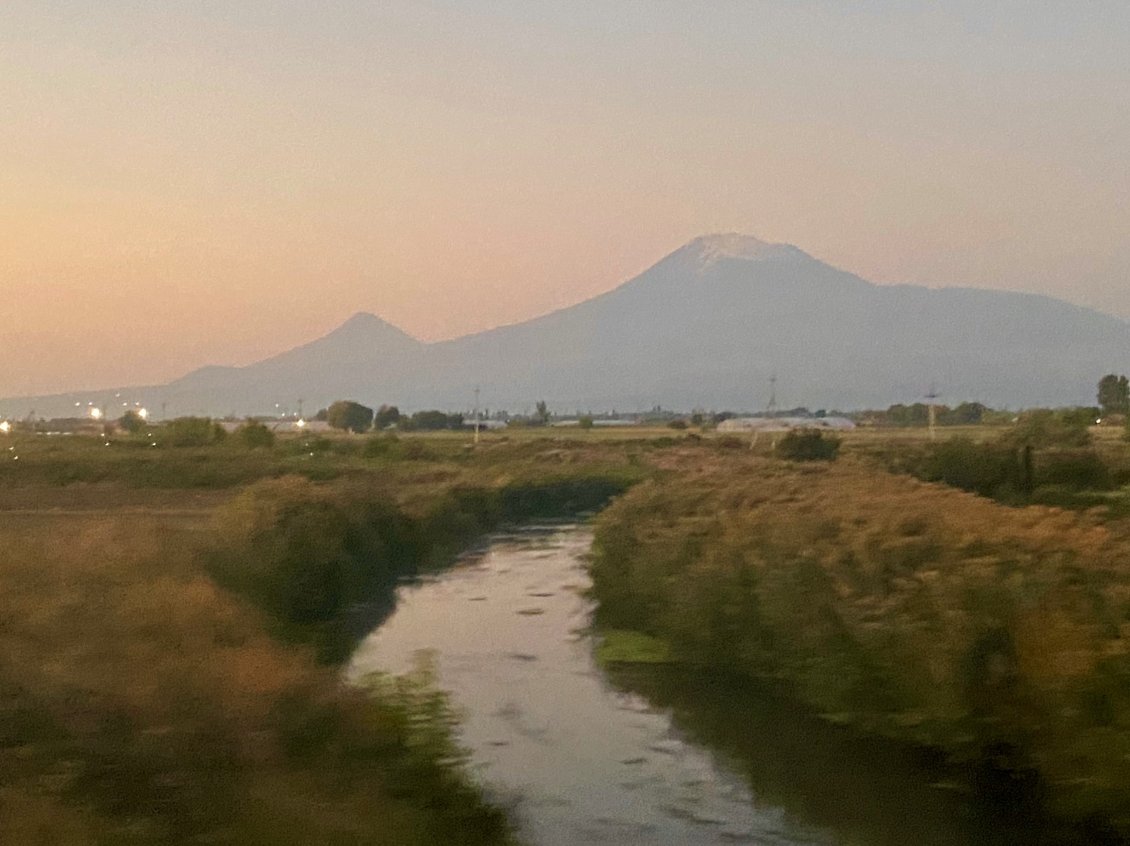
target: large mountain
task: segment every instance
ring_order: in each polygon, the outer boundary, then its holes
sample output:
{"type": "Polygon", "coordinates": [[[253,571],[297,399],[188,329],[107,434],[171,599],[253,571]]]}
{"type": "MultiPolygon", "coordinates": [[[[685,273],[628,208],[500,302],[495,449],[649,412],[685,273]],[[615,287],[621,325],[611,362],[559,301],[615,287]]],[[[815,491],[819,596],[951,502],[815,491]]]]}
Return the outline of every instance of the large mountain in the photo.
{"type": "Polygon", "coordinates": [[[323,338],[244,368],[206,367],[164,386],[5,401],[0,408],[34,407],[39,415],[65,414],[76,402],[103,401],[117,393],[173,414],[268,413],[304,397],[307,410],[347,396],[370,404],[395,403],[403,409],[468,409],[479,385],[484,406],[521,410],[544,398],[554,409],[728,408],[753,409],[765,406],[770,376],[776,375],[779,404],[848,409],[917,401],[933,385],[948,403],[971,399],[1005,407],[1093,403],[1094,385],[1104,373],[1130,370],[1130,323],[1044,296],[974,289],[876,285],[820,262],[799,249],[739,235],[714,235],[695,239],[637,277],[603,295],[535,319],[446,342],[423,344],[373,315],[359,314],[323,338]]]}

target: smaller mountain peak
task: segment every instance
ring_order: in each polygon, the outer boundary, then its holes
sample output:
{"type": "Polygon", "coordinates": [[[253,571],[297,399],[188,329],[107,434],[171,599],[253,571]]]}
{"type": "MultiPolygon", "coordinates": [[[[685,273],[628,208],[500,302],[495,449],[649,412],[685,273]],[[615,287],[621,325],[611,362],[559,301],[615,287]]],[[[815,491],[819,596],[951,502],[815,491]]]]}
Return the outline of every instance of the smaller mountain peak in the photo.
{"type": "Polygon", "coordinates": [[[685,252],[692,255],[705,265],[712,264],[720,259],[734,259],[755,261],[803,255],[802,251],[792,245],[767,242],[752,236],[735,233],[719,233],[697,237],[683,248],[685,252]]]}
{"type": "Polygon", "coordinates": [[[376,315],[369,312],[360,311],[354,314],[343,323],[340,328],[351,326],[363,327],[368,326],[389,325],[388,323],[376,315]]]}
{"type": "Polygon", "coordinates": [[[394,338],[415,341],[412,337],[394,325],[374,314],[362,311],[356,313],[335,329],[326,337],[345,338],[394,338]]]}

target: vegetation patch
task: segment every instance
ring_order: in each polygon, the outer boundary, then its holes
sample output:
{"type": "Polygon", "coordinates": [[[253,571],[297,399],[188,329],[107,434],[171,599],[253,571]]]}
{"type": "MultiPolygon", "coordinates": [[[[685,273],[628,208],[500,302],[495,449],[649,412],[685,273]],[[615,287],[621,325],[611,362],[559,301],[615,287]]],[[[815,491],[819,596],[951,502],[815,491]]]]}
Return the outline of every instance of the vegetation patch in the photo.
{"type": "Polygon", "coordinates": [[[658,638],[637,631],[618,629],[604,629],[599,632],[599,638],[596,654],[597,661],[602,665],[619,664],[664,664],[671,663],[673,659],[669,645],[658,638]]]}
{"type": "Polygon", "coordinates": [[[646,482],[615,502],[598,519],[592,571],[600,626],[641,631],[668,644],[677,661],[741,676],[781,680],[811,709],[861,729],[944,750],[956,761],[1040,773],[1057,811],[1078,819],[1102,817],[1130,833],[1130,623],[1130,569],[1124,555],[1126,537],[1088,515],[1038,507],[1008,508],[980,498],[855,464],[792,464],[748,457],[731,461],[729,472],[683,472],[660,483],[646,482]]]}
{"type": "MultiPolygon", "coordinates": [[[[503,522],[597,507],[653,470],[628,461],[626,447],[537,443],[489,444],[471,454],[462,441],[428,440],[421,458],[370,453],[359,436],[281,438],[273,446],[242,435],[202,446],[152,447],[143,429],[122,439],[20,437],[0,471],[0,585],[6,606],[0,632],[0,830],[5,844],[296,843],[499,844],[512,842],[505,814],[487,804],[465,771],[463,754],[450,740],[454,714],[425,671],[404,679],[380,678],[363,691],[345,686],[335,665],[390,602],[399,577],[442,564],[462,545],[503,522]]],[[[215,430],[193,423],[201,435],[215,430]]]]}

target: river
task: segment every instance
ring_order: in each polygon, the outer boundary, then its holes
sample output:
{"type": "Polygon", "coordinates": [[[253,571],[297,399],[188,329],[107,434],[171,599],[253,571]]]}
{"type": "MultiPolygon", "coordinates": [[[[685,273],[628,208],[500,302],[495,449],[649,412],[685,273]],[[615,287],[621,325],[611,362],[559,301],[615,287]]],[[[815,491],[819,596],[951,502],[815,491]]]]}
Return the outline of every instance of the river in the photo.
{"type": "Polygon", "coordinates": [[[751,687],[660,667],[631,667],[604,673],[594,660],[586,561],[592,535],[585,526],[549,526],[494,537],[485,549],[464,557],[453,569],[399,588],[396,610],[359,645],[345,672],[355,681],[372,672],[407,673],[425,652],[435,664],[438,686],[449,692],[460,714],[459,742],[470,751],[472,768],[491,798],[508,809],[523,841],[540,846],[580,844],[851,844],[855,846],[1017,843],[1014,821],[984,818],[961,793],[935,784],[937,773],[912,752],[855,737],[845,730],[800,713],[786,701],[751,687]]]}

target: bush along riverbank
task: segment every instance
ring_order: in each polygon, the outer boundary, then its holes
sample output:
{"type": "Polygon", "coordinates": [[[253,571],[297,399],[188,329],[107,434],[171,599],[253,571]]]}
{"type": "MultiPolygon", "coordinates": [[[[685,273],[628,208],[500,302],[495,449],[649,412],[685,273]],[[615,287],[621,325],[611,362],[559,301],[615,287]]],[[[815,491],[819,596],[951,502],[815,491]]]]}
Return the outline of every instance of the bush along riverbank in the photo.
{"type": "Polygon", "coordinates": [[[331,663],[345,659],[357,641],[391,605],[398,580],[447,564],[457,551],[499,525],[533,519],[565,517],[597,509],[630,485],[639,474],[582,472],[476,486],[436,487],[404,504],[381,480],[369,479],[326,485],[295,477],[260,482],[247,488],[217,513],[209,570],[219,584],[246,598],[266,614],[276,634],[287,640],[312,643],[321,661],[331,663]]]}
{"type": "Polygon", "coordinates": [[[93,489],[51,482],[34,462],[21,501],[47,493],[76,505],[65,511],[0,510],[0,590],[6,602],[0,633],[0,840],[7,844],[292,843],[507,844],[513,839],[505,812],[488,804],[464,769],[465,759],[451,739],[456,717],[424,673],[401,679],[375,678],[366,690],[345,685],[335,664],[375,620],[372,610],[391,603],[398,578],[451,562],[453,554],[484,532],[510,521],[569,515],[598,507],[650,471],[618,455],[577,458],[555,446],[500,447],[456,460],[370,459],[320,482],[279,473],[286,467],[264,465],[261,480],[190,510],[163,507],[178,500],[154,490],[153,507],[139,511],[124,471],[93,489]]]}
{"type": "Polygon", "coordinates": [[[9,846],[51,844],[394,844],[471,843],[490,846],[512,842],[504,812],[487,804],[464,770],[450,733],[452,719],[443,697],[428,688],[426,676],[379,683],[372,692],[348,688],[333,668],[318,666],[307,651],[270,637],[260,613],[207,578],[199,529],[157,518],[90,516],[0,521],[0,585],[5,605],[0,634],[0,841],[9,846]]]}
{"type": "Polygon", "coordinates": [[[743,458],[709,472],[683,471],[661,483],[649,480],[615,502],[598,517],[592,569],[599,627],[637,631],[664,642],[673,660],[739,676],[780,680],[810,709],[859,729],[940,750],[970,773],[1003,772],[1018,783],[1035,778],[1052,814],[1077,822],[1093,839],[1130,835],[1130,559],[1130,540],[1084,514],[1040,507],[1008,508],[973,495],[854,464],[818,465],[743,458]]]}

